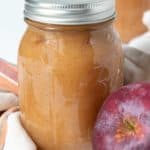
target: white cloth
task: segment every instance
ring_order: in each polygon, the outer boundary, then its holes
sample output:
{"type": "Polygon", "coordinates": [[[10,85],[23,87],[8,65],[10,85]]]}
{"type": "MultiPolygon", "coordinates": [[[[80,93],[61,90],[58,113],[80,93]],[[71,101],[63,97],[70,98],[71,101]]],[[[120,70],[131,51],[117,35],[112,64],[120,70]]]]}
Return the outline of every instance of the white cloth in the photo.
{"type": "Polygon", "coordinates": [[[4,111],[6,111],[2,116],[0,118],[0,150],[37,150],[36,146],[28,134],[22,126],[20,120],[20,114],[17,107],[14,106],[18,106],[18,98],[15,94],[7,92],[1,91],[0,92],[0,112],[4,111]],[[11,109],[8,108],[13,108],[11,109]],[[9,110],[7,111],[6,110],[9,110]]]}
{"type": "Polygon", "coordinates": [[[3,150],[36,150],[36,146],[31,139],[22,126],[20,122],[19,115],[20,117],[20,113],[18,112],[14,113],[13,113],[8,116],[7,125],[7,131],[6,135],[5,144],[3,150]]]}
{"type": "Polygon", "coordinates": [[[129,46],[136,48],[142,51],[147,54],[150,54],[150,11],[146,11],[144,14],[143,19],[143,23],[147,28],[148,31],[145,33],[137,37],[136,37],[129,42],[129,46]]]}
{"type": "Polygon", "coordinates": [[[0,91],[0,111],[4,111],[10,108],[18,105],[18,98],[15,94],[6,92],[0,91]]]}
{"type": "Polygon", "coordinates": [[[130,47],[126,47],[124,48],[125,58],[125,83],[139,82],[142,81],[150,81],[150,65],[149,67],[150,61],[150,10],[144,13],[143,20],[143,24],[147,27],[148,31],[145,33],[137,37],[136,37],[130,41],[128,45],[130,47]]]}
{"type": "Polygon", "coordinates": [[[136,82],[146,81],[150,81],[150,69],[149,65],[150,63],[150,54],[147,53],[142,50],[141,50],[134,48],[131,49],[131,47],[124,47],[125,60],[124,69],[125,80],[125,84],[136,82]]]}
{"type": "Polygon", "coordinates": [[[150,10],[149,10],[145,12],[143,16],[143,20],[142,20],[144,25],[150,30],[150,10]]]}

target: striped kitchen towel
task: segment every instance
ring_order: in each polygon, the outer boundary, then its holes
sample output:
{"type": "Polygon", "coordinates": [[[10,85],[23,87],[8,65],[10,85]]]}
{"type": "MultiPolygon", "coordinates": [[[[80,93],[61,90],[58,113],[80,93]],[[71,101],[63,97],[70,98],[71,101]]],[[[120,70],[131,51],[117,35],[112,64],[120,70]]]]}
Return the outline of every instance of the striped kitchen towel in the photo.
{"type": "Polygon", "coordinates": [[[35,150],[37,149],[36,146],[28,134],[23,127],[20,120],[20,113],[18,103],[18,86],[17,71],[17,67],[14,65],[13,65],[2,59],[0,59],[0,114],[2,114],[0,118],[0,150],[35,150]]]}

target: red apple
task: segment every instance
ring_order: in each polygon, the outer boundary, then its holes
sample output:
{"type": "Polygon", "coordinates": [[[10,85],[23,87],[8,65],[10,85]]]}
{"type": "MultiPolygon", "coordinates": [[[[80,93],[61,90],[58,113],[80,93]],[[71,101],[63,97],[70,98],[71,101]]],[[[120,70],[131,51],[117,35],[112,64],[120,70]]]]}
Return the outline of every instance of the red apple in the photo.
{"type": "Polygon", "coordinates": [[[94,128],[93,141],[93,150],[150,150],[150,83],[136,83],[138,84],[133,84],[122,87],[122,88],[108,97],[103,106],[99,114],[98,115],[97,121],[94,128]]]}

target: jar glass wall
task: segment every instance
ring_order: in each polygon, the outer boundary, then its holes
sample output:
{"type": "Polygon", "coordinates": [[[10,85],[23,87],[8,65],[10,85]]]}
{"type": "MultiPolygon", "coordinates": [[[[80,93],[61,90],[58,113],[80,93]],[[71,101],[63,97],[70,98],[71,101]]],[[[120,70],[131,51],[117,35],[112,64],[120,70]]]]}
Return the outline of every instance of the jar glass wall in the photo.
{"type": "Polygon", "coordinates": [[[123,58],[120,39],[119,39],[118,35],[113,26],[113,20],[102,23],[90,25],[70,26],[57,25],[43,24],[29,20],[26,20],[29,26],[24,36],[20,46],[18,62],[19,62],[19,91],[21,115],[22,123],[35,142],[39,147],[40,150],[92,150],[91,145],[91,138],[93,126],[98,112],[105,99],[112,91],[117,89],[122,85],[123,77],[123,58]]]}

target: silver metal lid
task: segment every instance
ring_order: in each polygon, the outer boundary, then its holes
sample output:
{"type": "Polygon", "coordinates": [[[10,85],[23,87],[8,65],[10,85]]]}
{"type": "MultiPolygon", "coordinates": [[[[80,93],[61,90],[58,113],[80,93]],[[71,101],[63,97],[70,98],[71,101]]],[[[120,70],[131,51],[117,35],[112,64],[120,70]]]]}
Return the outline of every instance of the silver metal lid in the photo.
{"type": "Polygon", "coordinates": [[[109,20],[115,17],[115,0],[26,0],[24,14],[25,12],[25,18],[44,23],[52,24],[71,25],[77,25],[90,24],[102,22],[109,20]]]}

